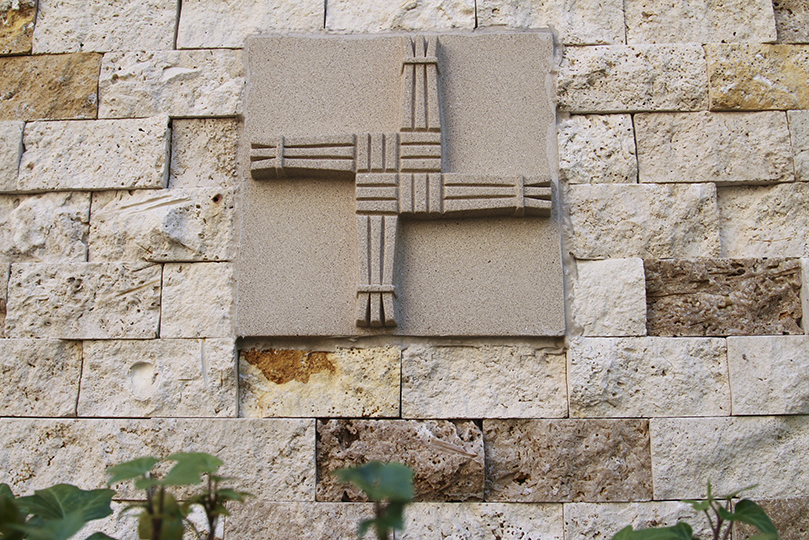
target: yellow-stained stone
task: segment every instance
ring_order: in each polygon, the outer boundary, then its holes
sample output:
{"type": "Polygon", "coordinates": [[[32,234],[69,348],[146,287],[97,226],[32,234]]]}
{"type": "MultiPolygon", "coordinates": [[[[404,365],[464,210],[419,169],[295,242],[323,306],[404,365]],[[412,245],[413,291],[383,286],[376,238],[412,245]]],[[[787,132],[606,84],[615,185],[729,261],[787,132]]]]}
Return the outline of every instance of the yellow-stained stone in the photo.
{"type": "Polygon", "coordinates": [[[37,9],[35,0],[24,0],[17,2],[6,1],[0,1],[0,55],[19,54],[25,54],[31,52],[34,27],[37,9]]]}

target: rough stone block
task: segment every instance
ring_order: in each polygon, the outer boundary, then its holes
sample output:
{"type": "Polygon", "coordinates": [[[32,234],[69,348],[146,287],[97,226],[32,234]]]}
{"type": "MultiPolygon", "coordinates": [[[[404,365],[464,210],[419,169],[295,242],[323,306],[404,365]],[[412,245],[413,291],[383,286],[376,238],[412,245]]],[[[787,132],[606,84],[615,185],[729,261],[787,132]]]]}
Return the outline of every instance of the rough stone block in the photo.
{"type": "Polygon", "coordinates": [[[97,53],[75,53],[62,55],[46,55],[0,58],[0,96],[4,96],[0,103],[0,120],[72,119],[95,118],[97,114],[98,100],[98,81],[102,55],[97,53]]]}
{"type": "Polygon", "coordinates": [[[410,31],[439,30],[454,28],[472,29],[475,25],[475,0],[440,0],[414,3],[406,0],[397,0],[393,2],[380,2],[373,0],[333,0],[328,2],[325,21],[325,30],[343,32],[378,32],[384,30],[410,31]]]}
{"type": "Polygon", "coordinates": [[[526,346],[496,347],[428,346],[413,345],[404,350],[402,361],[402,416],[406,418],[548,418],[567,417],[567,401],[564,354],[560,348],[537,348],[526,346]]]}
{"type": "Polygon", "coordinates": [[[230,337],[234,335],[233,326],[234,281],[232,264],[227,263],[173,263],[164,265],[163,276],[161,308],[161,327],[160,334],[162,338],[230,337]]]}
{"type": "Polygon", "coordinates": [[[332,473],[336,469],[360,465],[373,460],[399,462],[414,468],[415,501],[449,501],[482,500],[484,487],[484,456],[483,437],[480,429],[473,421],[424,420],[329,420],[318,421],[317,470],[318,481],[316,495],[317,501],[365,501],[364,495],[355,487],[340,483],[332,473]]]}
{"type": "Polygon", "coordinates": [[[290,350],[242,350],[239,361],[240,393],[239,415],[250,417],[399,417],[400,379],[400,349],[393,347],[360,349],[338,349],[334,352],[290,350]]]}
{"type": "Polygon", "coordinates": [[[113,52],[104,55],[98,85],[100,95],[99,118],[147,117],[162,114],[185,117],[206,116],[234,116],[240,113],[244,80],[240,51],[230,50],[195,50],[187,51],[113,52]]]}
{"type": "Polygon", "coordinates": [[[126,192],[106,192],[94,194],[92,206],[92,218],[90,226],[89,261],[143,260],[165,262],[198,261],[216,261],[227,260],[233,257],[235,248],[233,240],[234,216],[234,194],[232,189],[211,188],[126,192]]]}
{"type": "Polygon", "coordinates": [[[569,212],[569,225],[566,231],[570,238],[567,244],[573,256],[579,259],[650,257],[668,258],[679,257],[719,257],[720,250],[716,187],[712,184],[672,185],[634,185],[602,184],[598,185],[573,185],[567,190],[566,201],[569,212]]]}
{"type": "Polygon", "coordinates": [[[0,263],[0,338],[5,337],[5,320],[7,309],[7,300],[8,281],[10,270],[10,264],[4,263],[0,263]]]}
{"type": "Polygon", "coordinates": [[[37,9],[37,0],[1,0],[0,5],[0,55],[19,54],[26,54],[30,52],[32,47],[32,40],[37,9]]]}
{"type": "Polygon", "coordinates": [[[706,109],[707,103],[706,65],[703,49],[698,43],[677,45],[641,45],[629,46],[617,45],[590,47],[570,47],[565,50],[559,69],[557,85],[557,97],[560,110],[578,113],[594,113],[677,110],[688,111],[706,109]]]}
{"type": "Polygon", "coordinates": [[[801,261],[802,273],[802,277],[801,300],[803,317],[801,322],[805,333],[809,335],[809,258],[802,258],[801,261]]]}
{"type": "Polygon", "coordinates": [[[809,6],[802,0],[773,0],[778,38],[778,42],[789,43],[809,43],[809,6]]]}
{"type": "Polygon", "coordinates": [[[559,159],[559,175],[561,180],[571,183],[637,183],[638,176],[635,139],[631,115],[575,115],[563,120],[557,128],[559,159]]]}
{"type": "Polygon", "coordinates": [[[9,279],[6,333],[7,337],[21,337],[76,339],[148,339],[157,337],[159,318],[161,266],[132,263],[69,263],[57,264],[19,263],[12,265],[9,279]]]}
{"type": "Polygon", "coordinates": [[[793,181],[795,177],[793,170],[792,155],[786,114],[781,112],[736,113],[699,113],[637,114],[634,118],[638,144],[638,164],[640,172],[640,182],[714,182],[718,184],[756,184],[793,181]]]}
{"type": "Polygon", "coordinates": [[[22,157],[17,184],[19,190],[27,191],[42,190],[91,190],[161,188],[166,186],[168,175],[168,157],[170,136],[167,116],[142,119],[48,122],[37,122],[26,125],[24,140],[25,151],[22,157]]]}
{"type": "Polygon", "coordinates": [[[573,300],[571,305],[574,323],[584,336],[641,336],[646,334],[646,316],[645,277],[642,259],[609,259],[600,261],[576,261],[576,275],[573,285],[573,300]]]}
{"type": "Polygon", "coordinates": [[[300,540],[349,539],[356,538],[358,522],[374,517],[373,505],[369,503],[358,503],[296,502],[286,503],[249,499],[244,503],[229,508],[231,515],[228,519],[227,539],[239,539],[286,540],[293,538],[300,540]]]}
{"type": "Polygon", "coordinates": [[[790,130],[796,180],[801,181],[809,181],[809,111],[787,111],[788,119],[790,130]]]}
{"type": "Polygon", "coordinates": [[[237,183],[237,167],[236,160],[239,135],[239,127],[237,119],[221,118],[207,119],[177,119],[172,121],[171,161],[169,183],[170,188],[231,187],[237,183]]]}
{"type": "MultiPolygon", "coordinates": [[[[809,498],[794,498],[790,499],[770,500],[760,500],[756,501],[764,510],[771,519],[777,530],[780,538],[802,540],[809,538],[809,522],[806,518],[809,514],[809,498]]],[[[735,523],[734,538],[752,538],[759,532],[754,527],[743,523],[735,523]]]]}
{"type": "Polygon", "coordinates": [[[482,420],[486,453],[486,501],[538,502],[604,502],[649,500],[652,494],[652,466],[650,453],[648,420],[482,420]]]}
{"type": "Polygon", "coordinates": [[[706,336],[804,334],[799,325],[802,315],[800,295],[801,283],[801,271],[800,260],[770,259],[739,259],[645,260],[647,311],[647,330],[649,335],[668,336],[706,336]]]}
{"type": "Polygon", "coordinates": [[[17,121],[0,121],[0,191],[10,191],[15,189],[17,178],[19,165],[23,147],[22,144],[24,123],[17,121]]]}
{"type": "Polygon", "coordinates": [[[565,522],[566,538],[573,540],[610,540],[623,528],[630,524],[635,530],[663,526],[673,526],[679,521],[685,521],[694,527],[695,538],[712,537],[711,531],[702,515],[698,515],[688,503],[663,501],[659,502],[627,503],[575,503],[565,504],[565,522]]]}
{"type": "Polygon", "coordinates": [[[157,340],[130,340],[86,341],[83,345],[84,364],[82,371],[81,391],[77,408],[79,416],[120,417],[235,417],[237,410],[237,393],[235,341],[231,339],[190,340],[186,339],[161,339],[157,340]]]}
{"type": "Polygon", "coordinates": [[[731,389],[728,379],[727,354],[725,340],[714,338],[677,339],[648,337],[644,338],[581,338],[572,340],[568,353],[568,383],[570,390],[570,414],[574,417],[646,417],[669,416],[722,416],[731,414],[731,389]]]}
{"type": "Polygon", "coordinates": [[[809,108],[809,45],[724,44],[710,44],[705,46],[709,84],[710,110],[777,110],[809,108]]]}

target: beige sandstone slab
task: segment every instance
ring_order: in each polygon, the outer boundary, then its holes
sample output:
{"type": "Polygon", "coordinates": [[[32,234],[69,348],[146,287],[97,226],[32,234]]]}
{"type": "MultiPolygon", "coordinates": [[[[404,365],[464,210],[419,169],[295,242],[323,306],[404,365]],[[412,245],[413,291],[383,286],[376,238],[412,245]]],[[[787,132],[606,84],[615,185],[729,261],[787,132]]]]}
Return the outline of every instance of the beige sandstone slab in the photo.
{"type": "Polygon", "coordinates": [[[169,179],[169,188],[226,187],[233,187],[238,180],[237,167],[237,146],[239,138],[239,124],[237,119],[229,118],[206,118],[204,119],[176,119],[172,121],[171,134],[171,159],[169,179]]]}
{"type": "Polygon", "coordinates": [[[329,31],[346,32],[362,32],[369,33],[387,30],[406,31],[425,31],[458,28],[472,29],[475,25],[475,4],[473,0],[437,0],[429,2],[415,3],[404,0],[396,0],[392,2],[378,2],[374,0],[331,0],[326,6],[325,28],[329,31]]]}
{"type": "MultiPolygon", "coordinates": [[[[809,314],[809,287],[806,285],[809,284],[809,258],[801,258],[802,276],[801,301],[803,314],[808,314],[809,314]]],[[[805,315],[801,320],[804,333],[809,334],[809,318],[805,315]]]]}
{"type": "Polygon", "coordinates": [[[358,522],[374,517],[373,505],[369,503],[285,502],[272,502],[261,500],[248,499],[244,504],[234,505],[226,527],[226,539],[285,540],[292,538],[300,540],[321,540],[329,538],[350,539],[356,538],[358,522]]]}
{"type": "Polygon", "coordinates": [[[0,55],[17,54],[25,54],[30,52],[32,47],[32,40],[37,9],[37,0],[3,0],[0,4],[0,55]]]}
{"type": "Polygon", "coordinates": [[[24,123],[19,121],[0,121],[0,191],[10,191],[15,189],[16,185],[18,170],[23,148],[22,144],[24,123]]]}
{"type": "Polygon", "coordinates": [[[234,289],[233,268],[230,263],[169,263],[164,265],[162,286],[160,334],[162,338],[228,337],[233,336],[233,325],[234,289]]]}
{"type": "Polygon", "coordinates": [[[566,540],[611,540],[615,534],[629,524],[636,530],[654,527],[673,526],[679,521],[685,521],[694,527],[694,536],[698,538],[711,537],[712,533],[703,515],[694,511],[690,504],[672,501],[623,503],[574,503],[564,504],[566,540]]]}
{"type": "Polygon", "coordinates": [[[788,111],[787,115],[790,128],[793,155],[796,181],[809,181],[809,111],[788,111]]]}
{"type": "Polygon", "coordinates": [[[0,337],[5,337],[5,320],[7,308],[6,302],[8,286],[8,279],[10,271],[10,264],[4,264],[0,263],[0,324],[3,328],[0,328],[0,337]]]}
{"type": "Polygon", "coordinates": [[[561,180],[571,183],[638,183],[638,170],[635,139],[632,116],[625,114],[613,115],[573,115],[561,121],[557,126],[559,153],[559,175],[561,180]]]}
{"type": "MultiPolygon", "coordinates": [[[[809,498],[792,498],[788,499],[764,500],[756,501],[764,510],[771,519],[777,530],[780,538],[791,538],[802,539],[809,535],[809,522],[805,519],[809,512],[809,498]]],[[[736,538],[750,538],[759,532],[754,527],[742,523],[737,523],[734,534],[736,538]]]]}
{"type": "Polygon", "coordinates": [[[788,43],[809,43],[809,6],[802,0],[774,0],[773,3],[775,14],[779,42],[788,43]]]}
{"type": "Polygon", "coordinates": [[[573,289],[572,313],[574,324],[578,326],[577,330],[584,336],[633,336],[646,334],[646,294],[643,259],[610,259],[599,261],[577,261],[573,289]]]}

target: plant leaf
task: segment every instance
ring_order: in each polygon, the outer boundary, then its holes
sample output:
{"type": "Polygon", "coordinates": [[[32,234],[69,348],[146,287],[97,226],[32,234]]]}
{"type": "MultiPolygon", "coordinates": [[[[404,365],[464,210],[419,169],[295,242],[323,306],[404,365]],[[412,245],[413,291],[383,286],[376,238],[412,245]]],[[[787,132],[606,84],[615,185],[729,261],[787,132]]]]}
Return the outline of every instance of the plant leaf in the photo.
{"type": "Polygon", "coordinates": [[[0,537],[4,540],[22,540],[24,534],[20,531],[12,527],[25,524],[25,516],[21,511],[10,489],[4,484],[0,484],[0,537]]]}
{"type": "Polygon", "coordinates": [[[352,483],[364,491],[371,500],[379,502],[387,500],[395,502],[411,502],[414,496],[413,481],[413,472],[411,468],[398,463],[390,463],[384,464],[377,461],[372,461],[360,467],[349,468],[336,470],[334,474],[342,481],[352,483]]]}
{"type": "Polygon", "coordinates": [[[36,515],[45,520],[54,520],[63,519],[77,513],[83,521],[82,525],[89,521],[102,518],[112,514],[110,503],[115,491],[110,489],[82,490],[75,486],[68,484],[58,484],[43,490],[37,490],[33,496],[19,498],[18,503],[27,513],[36,515]]]}
{"type": "Polygon", "coordinates": [[[107,468],[107,474],[111,476],[107,483],[108,486],[116,483],[145,475],[148,472],[160,461],[152,456],[146,456],[127,462],[107,468]]]}
{"type": "Polygon", "coordinates": [[[631,526],[626,527],[617,533],[612,540],[693,540],[693,530],[686,522],[679,522],[671,527],[667,527],[633,530],[631,526]]]}
{"type": "Polygon", "coordinates": [[[774,540],[778,540],[778,533],[775,526],[762,508],[756,503],[748,499],[743,499],[736,504],[734,513],[724,512],[728,515],[723,517],[724,519],[742,522],[754,526],[769,539],[774,540]]]}
{"type": "Polygon", "coordinates": [[[25,538],[32,540],[67,540],[82,529],[86,522],[83,518],[81,510],[77,510],[59,519],[40,519],[30,520],[26,525],[14,526],[14,528],[25,533],[25,538]]]}
{"type": "Polygon", "coordinates": [[[98,532],[94,533],[85,539],[86,540],[115,540],[115,539],[101,532],[98,532]]]}
{"type": "Polygon", "coordinates": [[[167,486],[188,485],[197,484],[201,482],[201,474],[205,473],[210,474],[215,473],[219,466],[223,464],[221,460],[211,454],[203,453],[176,453],[165,458],[176,462],[176,464],[163,479],[162,484],[167,486]]]}

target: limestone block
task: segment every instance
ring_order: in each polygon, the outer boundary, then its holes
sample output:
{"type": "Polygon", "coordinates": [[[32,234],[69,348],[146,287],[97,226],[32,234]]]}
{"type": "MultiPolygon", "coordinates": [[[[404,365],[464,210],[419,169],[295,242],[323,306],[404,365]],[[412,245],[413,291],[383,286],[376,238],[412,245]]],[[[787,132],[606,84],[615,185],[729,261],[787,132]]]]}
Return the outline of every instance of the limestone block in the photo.
{"type": "Polygon", "coordinates": [[[590,47],[571,47],[566,49],[560,65],[557,83],[557,97],[560,110],[578,113],[596,113],[675,110],[688,111],[706,109],[707,103],[706,67],[703,48],[697,44],[676,45],[639,45],[629,46],[617,45],[590,47]]]}
{"type": "Polygon", "coordinates": [[[809,111],[787,111],[788,119],[790,130],[794,162],[796,180],[801,181],[809,181],[809,111]]]}
{"type": "Polygon", "coordinates": [[[10,264],[0,263],[0,338],[5,336],[4,329],[5,331],[5,320],[7,309],[7,302],[6,302],[8,286],[8,280],[10,269],[10,264]]]}
{"type": "Polygon", "coordinates": [[[805,333],[809,335],[809,258],[801,258],[802,276],[801,300],[802,308],[802,312],[804,315],[801,322],[805,333]]]}
{"type": "Polygon", "coordinates": [[[113,51],[173,49],[177,6],[176,0],[40,0],[33,42],[34,54],[76,52],[104,52],[113,51]]]}
{"type": "Polygon", "coordinates": [[[562,43],[568,45],[600,45],[618,43],[624,43],[624,33],[623,6],[621,1],[614,0],[602,1],[590,0],[583,2],[568,3],[563,0],[533,0],[528,2],[513,0],[482,0],[477,3],[477,27],[505,26],[511,28],[545,28],[550,26],[555,32],[562,43]]]}
{"type": "Polygon", "coordinates": [[[9,279],[6,333],[8,337],[27,337],[73,339],[145,339],[157,337],[160,297],[161,267],[157,265],[130,263],[20,263],[12,265],[9,279]]]}
{"type": "Polygon", "coordinates": [[[746,486],[758,485],[745,495],[755,500],[769,498],[806,497],[809,493],[809,461],[805,459],[809,435],[809,417],[805,416],[779,417],[673,418],[656,418],[650,420],[655,499],[701,498],[705,496],[707,481],[711,481],[714,493],[721,494],[731,492],[746,486]]]}
{"type": "Polygon", "coordinates": [[[773,0],[778,38],[778,42],[789,43],[809,43],[809,6],[802,0],[773,0]]]}
{"type": "Polygon", "coordinates": [[[338,349],[334,352],[289,350],[249,350],[241,352],[239,361],[240,415],[250,417],[399,417],[400,381],[400,349],[394,347],[360,349],[338,349]]]}
{"type": "Polygon", "coordinates": [[[235,247],[233,242],[234,194],[232,189],[210,188],[151,191],[123,192],[106,192],[94,194],[90,228],[89,255],[90,261],[142,260],[166,262],[227,260],[233,257],[235,247]]]}
{"type": "Polygon", "coordinates": [[[672,526],[681,520],[693,525],[695,538],[711,538],[712,533],[703,516],[696,513],[690,504],[670,501],[660,502],[624,503],[571,503],[565,505],[565,526],[567,539],[584,540],[611,540],[616,533],[628,525],[632,525],[635,530],[663,526],[672,526]]]}
{"type": "Polygon", "coordinates": [[[712,184],[672,185],[632,185],[602,184],[598,185],[574,185],[569,187],[565,199],[570,214],[566,232],[569,237],[568,248],[576,259],[589,259],[647,257],[671,258],[676,257],[719,257],[720,250],[716,187],[712,184]]]}
{"type": "Polygon", "coordinates": [[[142,119],[44,122],[29,123],[26,127],[24,138],[25,151],[22,157],[17,185],[19,190],[90,190],[160,188],[165,187],[168,175],[168,156],[170,135],[167,116],[142,119]]]}
{"type": "Polygon", "coordinates": [[[393,2],[379,2],[375,0],[333,0],[328,2],[326,12],[325,25],[326,31],[351,32],[377,32],[383,30],[409,31],[438,30],[454,28],[472,29],[475,25],[475,0],[432,0],[428,2],[414,2],[406,0],[397,0],[393,2]]]}
{"type": "Polygon", "coordinates": [[[26,54],[31,52],[33,31],[36,18],[37,0],[1,0],[0,5],[0,55],[19,54],[26,54]]]}
{"type": "Polygon", "coordinates": [[[102,55],[97,53],[72,53],[74,54],[26,56],[0,58],[0,111],[0,120],[19,120],[89,118],[95,118],[97,114],[98,100],[98,79],[102,55]]]}
{"type": "Polygon", "coordinates": [[[576,276],[574,280],[572,310],[574,323],[581,328],[582,336],[629,336],[646,334],[646,315],[645,278],[642,259],[608,259],[601,261],[576,261],[576,276]]]}
{"type": "Polygon", "coordinates": [[[705,46],[709,84],[710,110],[744,110],[809,109],[809,45],[724,44],[710,44],[705,46]]]}
{"type": "Polygon", "coordinates": [[[374,514],[372,503],[272,502],[250,499],[243,504],[235,505],[229,509],[231,513],[226,529],[228,539],[245,539],[286,540],[293,538],[300,540],[349,539],[356,538],[357,528],[360,521],[373,518],[374,514]]]}
{"type": "Polygon", "coordinates": [[[687,2],[673,2],[669,0],[630,0],[625,2],[627,43],[649,43],[694,42],[699,43],[760,42],[774,42],[776,38],[775,17],[771,0],[691,0],[687,2]]]}
{"type": "Polygon", "coordinates": [[[799,259],[741,259],[645,260],[647,311],[647,328],[649,335],[670,336],[712,336],[786,334],[804,334],[799,325],[802,315],[800,295],[801,283],[801,267],[799,259]]]}
{"type": "Polygon", "coordinates": [[[675,113],[639,114],[634,116],[638,145],[638,164],[640,172],[640,182],[714,182],[718,184],[755,184],[794,181],[794,176],[787,118],[784,112],[730,113],[675,113]]]}
{"type": "Polygon", "coordinates": [[[236,417],[237,394],[235,343],[233,339],[162,339],[154,340],[84,341],[84,361],[78,408],[78,416],[122,417],[236,417]]]}
{"type": "Polygon", "coordinates": [[[236,161],[239,133],[237,120],[228,118],[208,118],[206,119],[177,119],[172,121],[171,161],[169,183],[170,188],[231,187],[237,183],[237,168],[236,161]]]}
{"type": "Polygon", "coordinates": [[[104,55],[98,85],[100,95],[99,118],[143,117],[164,114],[184,117],[207,116],[234,116],[241,113],[242,93],[244,81],[240,50],[194,50],[187,51],[113,52],[104,55]]]}
{"type": "Polygon", "coordinates": [[[0,191],[7,191],[15,189],[20,159],[22,152],[23,128],[25,123],[17,121],[0,121],[0,191]]]}
{"type": "Polygon", "coordinates": [[[194,264],[182,263],[164,264],[161,307],[161,325],[160,334],[162,338],[229,337],[234,335],[233,326],[234,281],[232,264],[226,263],[198,263],[194,264]]]}
{"type": "MultiPolygon", "coordinates": [[[[789,539],[805,539],[809,534],[809,521],[805,520],[809,513],[809,498],[793,498],[791,499],[769,500],[760,500],[756,501],[764,510],[771,519],[777,530],[780,538],[789,539]]],[[[742,523],[737,523],[734,534],[734,538],[751,538],[759,532],[753,527],[742,523]]]]}
{"type": "Polygon", "coordinates": [[[426,420],[334,420],[318,421],[317,472],[318,481],[316,495],[317,501],[365,501],[364,495],[353,486],[341,483],[332,473],[336,469],[360,465],[373,460],[399,462],[414,468],[415,501],[449,501],[482,500],[484,487],[484,455],[483,438],[480,428],[472,421],[426,420]]]}
{"type": "Polygon", "coordinates": [[[572,183],[636,183],[638,174],[634,133],[631,115],[575,115],[563,120],[557,127],[560,179],[572,183]]]}
{"type": "Polygon", "coordinates": [[[483,427],[486,450],[486,501],[538,502],[604,502],[649,500],[652,494],[652,467],[649,446],[649,433],[648,420],[484,420],[483,427]]]}
{"type": "Polygon", "coordinates": [[[568,383],[570,390],[570,411],[572,417],[645,417],[668,416],[718,416],[729,415],[731,411],[731,389],[728,378],[725,340],[714,338],[696,338],[680,339],[648,337],[644,338],[579,338],[571,341],[568,353],[568,383]]]}
{"type": "Polygon", "coordinates": [[[76,416],[76,402],[79,391],[79,379],[82,366],[82,349],[80,343],[67,341],[30,339],[0,339],[0,379],[3,383],[0,387],[0,416],[26,416],[55,417],[76,416]]]}

